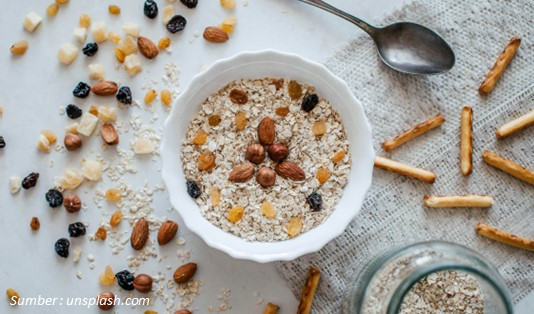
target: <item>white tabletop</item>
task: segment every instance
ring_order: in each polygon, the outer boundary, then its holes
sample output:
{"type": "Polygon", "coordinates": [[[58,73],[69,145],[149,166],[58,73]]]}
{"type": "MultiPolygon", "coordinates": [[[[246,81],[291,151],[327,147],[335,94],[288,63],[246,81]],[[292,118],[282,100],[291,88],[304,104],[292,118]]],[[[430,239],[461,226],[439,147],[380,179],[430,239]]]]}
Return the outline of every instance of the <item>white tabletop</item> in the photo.
{"type": "MultiPolygon", "coordinates": [[[[93,297],[104,289],[98,283],[98,276],[109,263],[115,271],[127,268],[126,256],[135,254],[128,245],[119,255],[113,255],[107,243],[89,241],[88,236],[71,242],[84,249],[79,263],[57,257],[53,249],[54,242],[61,237],[68,237],[67,225],[75,221],[89,222],[88,235],[94,233],[103,212],[113,211],[112,205],[106,204],[100,210],[92,201],[95,187],[85,183],[79,194],[89,208],[77,214],[67,214],[64,209],[51,209],[43,198],[46,191],[67,166],[78,166],[82,157],[92,158],[100,149],[100,141],[93,137],[81,152],[73,153],[52,151],[49,155],[38,152],[34,146],[42,129],[53,129],[62,141],[65,126],[72,121],[59,114],[59,108],[74,102],[71,91],[78,81],[89,81],[86,68],[89,63],[102,63],[108,72],[106,77],[130,86],[136,98],[141,100],[145,91],[141,88],[153,80],[161,81],[165,64],[174,61],[181,70],[180,83],[183,90],[194,75],[217,59],[233,55],[241,51],[271,48],[297,53],[312,60],[321,62],[351,38],[363,32],[343,20],[294,0],[237,0],[239,6],[233,11],[222,9],[217,1],[200,0],[197,9],[189,10],[178,1],[172,3],[178,12],[187,18],[188,23],[183,33],[174,35],[167,33],[160,19],[150,21],[142,15],[142,1],[117,0],[110,2],[84,0],[74,1],[63,7],[55,18],[47,17],[44,12],[51,1],[29,0],[25,1],[6,1],[0,13],[0,70],[0,106],[4,106],[4,115],[0,119],[0,131],[8,145],[0,153],[0,231],[3,253],[0,259],[0,289],[15,288],[23,297],[93,297]],[[108,29],[122,34],[121,27],[126,21],[141,25],[142,34],[155,40],[167,34],[172,40],[172,53],[161,53],[154,62],[143,59],[144,72],[132,79],[122,70],[117,70],[111,42],[104,43],[93,59],[80,54],[71,66],[60,65],[55,57],[59,46],[67,42],[76,43],[72,34],[81,13],[87,13],[95,20],[107,20],[108,29]],[[200,35],[205,26],[220,24],[225,17],[237,16],[236,31],[228,42],[218,45],[206,43],[200,35]],[[33,170],[41,174],[37,187],[13,196],[9,193],[8,178],[13,175],[24,177],[33,170]],[[22,28],[22,20],[29,11],[35,11],[44,17],[42,25],[31,35],[22,28]],[[9,52],[10,44],[26,38],[31,46],[23,57],[12,57],[9,52]],[[42,229],[32,233],[28,224],[32,216],[39,216],[42,229]],[[106,6],[111,3],[119,5],[122,9],[121,16],[109,16],[106,6]],[[94,255],[95,269],[89,268],[88,254],[94,255]],[[81,272],[81,280],[76,277],[76,272],[81,272]]],[[[180,225],[179,235],[187,242],[182,246],[171,244],[161,249],[159,257],[144,263],[138,270],[152,275],[163,272],[169,280],[175,268],[184,262],[177,257],[176,250],[191,251],[190,260],[200,265],[196,277],[204,282],[192,305],[195,313],[209,313],[208,306],[216,308],[223,302],[217,298],[222,289],[231,289],[229,313],[261,313],[267,301],[281,305],[281,314],[294,313],[298,303],[272,264],[261,264],[233,259],[208,247],[196,236],[184,228],[177,213],[171,211],[166,192],[154,194],[154,214],[176,220],[180,225]]],[[[330,0],[333,4],[372,23],[402,4],[402,0],[366,0],[354,1],[330,0]]],[[[151,186],[161,183],[159,161],[135,158],[138,174],[125,176],[129,184],[137,190],[147,181],[151,186]]],[[[95,313],[96,308],[58,306],[54,307],[26,307],[10,308],[4,298],[0,303],[0,313],[95,313]]],[[[517,313],[528,313],[534,302],[532,294],[517,306],[517,313]]],[[[118,313],[141,313],[145,308],[116,307],[118,313]]],[[[166,115],[157,103],[159,119],[152,125],[157,128],[162,125],[166,115]]],[[[148,122],[153,115],[137,108],[130,108],[132,113],[138,113],[148,122]]],[[[150,308],[165,313],[165,304],[158,300],[150,308]]],[[[77,101],[86,110],[96,99],[77,101]]],[[[157,0],[161,11],[169,0],[157,0]]],[[[113,184],[106,180],[98,186],[103,189],[113,184]]],[[[128,149],[129,142],[125,140],[119,144],[128,149]]],[[[114,102],[98,100],[99,104],[110,104],[114,102]]]]}

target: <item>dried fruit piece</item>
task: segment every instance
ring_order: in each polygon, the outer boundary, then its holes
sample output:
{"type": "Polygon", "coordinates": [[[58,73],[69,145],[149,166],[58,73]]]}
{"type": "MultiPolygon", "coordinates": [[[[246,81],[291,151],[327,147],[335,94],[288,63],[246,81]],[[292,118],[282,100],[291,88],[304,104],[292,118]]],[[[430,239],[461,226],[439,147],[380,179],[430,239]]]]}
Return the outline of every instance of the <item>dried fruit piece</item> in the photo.
{"type": "Polygon", "coordinates": [[[97,181],[101,178],[102,170],[102,165],[100,162],[91,160],[84,160],[83,164],[82,165],[82,171],[83,175],[87,180],[92,181],[97,181]]]}
{"type": "Polygon", "coordinates": [[[157,93],[154,89],[150,89],[145,95],[144,98],[144,102],[149,105],[152,103],[157,95],[157,93]]]}
{"type": "Polygon", "coordinates": [[[290,237],[294,237],[300,234],[302,230],[302,220],[300,216],[296,216],[291,218],[290,219],[287,226],[287,232],[290,237]]]}
{"type": "Polygon", "coordinates": [[[149,18],[152,19],[156,18],[158,14],[158,7],[156,2],[152,0],[146,0],[143,7],[144,15],[149,18]]]}
{"type": "Polygon", "coordinates": [[[114,227],[118,225],[121,221],[123,218],[123,214],[121,210],[116,210],[112,215],[109,222],[110,226],[114,227]]]}
{"type": "Polygon", "coordinates": [[[130,240],[131,245],[134,250],[141,250],[145,245],[148,239],[149,231],[149,226],[148,221],[144,218],[140,218],[133,227],[131,235],[130,240]]]}
{"type": "Polygon", "coordinates": [[[43,130],[41,133],[42,135],[46,137],[49,142],[50,143],[52,144],[56,142],[57,141],[57,137],[53,131],[49,130],[43,130]]]}
{"type": "Polygon", "coordinates": [[[97,80],[99,81],[104,79],[106,74],[104,66],[100,64],[91,64],[89,65],[88,66],[88,70],[89,78],[92,80],[97,80]]]}
{"type": "Polygon", "coordinates": [[[91,90],[91,87],[87,84],[83,82],[79,82],[72,92],[74,97],[81,98],[86,98],[89,94],[91,90]]]}
{"type": "Polygon", "coordinates": [[[81,209],[82,205],[82,203],[78,195],[74,194],[70,194],[70,195],[65,196],[63,204],[67,212],[72,213],[77,212],[81,209]]]}
{"type": "Polygon", "coordinates": [[[291,99],[293,100],[297,100],[301,98],[302,96],[302,88],[300,84],[296,81],[295,80],[291,80],[288,85],[288,93],[291,99]]]}
{"type": "Polygon", "coordinates": [[[307,94],[304,98],[301,105],[302,110],[306,112],[310,112],[311,111],[315,108],[319,101],[317,94],[312,93],[314,94],[307,94]]]}
{"type": "Polygon", "coordinates": [[[171,33],[176,33],[183,30],[185,27],[187,22],[185,18],[183,16],[179,15],[175,15],[170,19],[166,25],[166,29],[171,33]]]}
{"type": "Polygon", "coordinates": [[[0,148],[5,148],[6,144],[5,140],[4,140],[3,136],[0,136],[0,148]]]}
{"type": "Polygon", "coordinates": [[[248,119],[245,113],[246,112],[240,111],[236,114],[235,119],[236,128],[239,130],[243,130],[245,128],[248,121],[248,119]]]}
{"type": "Polygon", "coordinates": [[[214,188],[210,194],[210,196],[211,202],[213,207],[215,207],[219,206],[221,199],[221,193],[219,189],[215,188],[215,190],[214,188]]]}
{"type": "Polygon", "coordinates": [[[29,32],[33,32],[40,24],[42,20],[42,17],[38,15],[38,14],[34,12],[29,12],[25,17],[23,23],[23,27],[29,32]]]}
{"type": "Polygon", "coordinates": [[[65,110],[67,115],[70,119],[76,119],[80,117],[82,115],[83,111],[77,106],[73,104],[68,104],[70,105],[67,105],[65,110]]]}
{"type": "Polygon", "coordinates": [[[26,51],[28,47],[28,41],[24,40],[22,40],[20,41],[15,43],[11,46],[10,51],[13,55],[23,55],[26,51]]]}
{"type": "Polygon", "coordinates": [[[91,20],[90,16],[86,14],[81,14],[79,20],[79,24],[80,26],[85,28],[89,28],[91,24],[91,20]]]}
{"type": "Polygon", "coordinates": [[[82,49],[82,53],[87,56],[90,57],[94,56],[97,53],[98,49],[98,44],[96,43],[87,43],[82,49]]]}
{"type": "Polygon", "coordinates": [[[277,115],[282,116],[280,117],[284,117],[288,115],[289,113],[289,108],[287,107],[277,107],[275,111],[277,115]]]}
{"type": "Polygon", "coordinates": [[[263,202],[261,206],[261,210],[264,216],[265,216],[268,218],[275,218],[276,216],[276,211],[273,204],[271,202],[267,201],[263,201],[263,202]]]}
{"type": "Polygon", "coordinates": [[[126,57],[126,54],[121,50],[117,48],[114,48],[114,51],[116,59],[121,63],[123,63],[126,57]]]}
{"type": "Polygon", "coordinates": [[[23,179],[21,185],[23,189],[27,190],[34,187],[35,186],[37,182],[39,177],[39,173],[35,173],[33,172],[31,173],[23,179]]]}
{"type": "Polygon", "coordinates": [[[164,24],[167,24],[175,14],[174,6],[172,5],[167,5],[163,10],[162,16],[162,20],[164,24]]]}
{"type": "Polygon", "coordinates": [[[90,112],[85,112],[87,113],[83,114],[76,132],[85,136],[90,136],[94,131],[96,127],[98,120],[98,119],[95,115],[90,112]]]}
{"type": "Polygon", "coordinates": [[[248,97],[247,93],[241,90],[237,89],[234,89],[229,93],[229,97],[232,102],[236,104],[242,105],[247,103],[248,101],[248,97]]]}
{"type": "Polygon", "coordinates": [[[162,37],[158,42],[158,49],[161,50],[166,49],[170,46],[171,42],[170,38],[166,37],[162,37]]]}
{"type": "Polygon", "coordinates": [[[69,2],[69,0],[55,0],[56,3],[61,5],[65,4],[69,2]]]}
{"type": "Polygon", "coordinates": [[[38,140],[36,147],[37,147],[39,151],[46,153],[49,153],[51,148],[50,147],[50,143],[46,137],[42,134],[40,134],[38,140]]]}
{"type": "Polygon", "coordinates": [[[13,302],[18,303],[18,301],[20,297],[18,293],[18,292],[11,288],[10,288],[6,290],[6,294],[9,300],[9,303],[12,304],[13,302]]]}
{"type": "Polygon", "coordinates": [[[88,111],[91,114],[95,116],[99,116],[98,115],[99,110],[97,106],[93,105],[91,105],[88,111]]]}
{"type": "Polygon", "coordinates": [[[107,36],[110,41],[116,44],[120,43],[121,37],[118,33],[111,31],[110,31],[107,36]]]}
{"type": "Polygon", "coordinates": [[[116,95],[116,99],[121,103],[128,105],[131,105],[132,103],[132,96],[131,89],[127,86],[121,86],[118,91],[116,95]]]}
{"type": "Polygon", "coordinates": [[[126,36],[120,40],[116,47],[116,49],[120,49],[125,55],[126,56],[130,55],[138,51],[138,47],[136,42],[135,39],[131,36],[126,36]]]}
{"type": "Polygon", "coordinates": [[[228,215],[228,220],[233,223],[235,223],[242,219],[245,209],[241,206],[235,206],[229,210],[228,215]]]}
{"type": "Polygon", "coordinates": [[[129,291],[134,290],[133,282],[134,278],[133,274],[131,274],[128,270],[124,270],[115,274],[118,284],[122,289],[129,291]]]}
{"type": "Polygon", "coordinates": [[[76,222],[68,225],[68,230],[70,237],[77,237],[82,236],[86,234],[86,229],[85,225],[81,222],[76,222]]]}
{"type": "Polygon", "coordinates": [[[59,8],[58,4],[54,3],[53,3],[49,5],[46,10],[47,15],[52,16],[56,16],[59,10],[59,8]]]}
{"type": "Polygon", "coordinates": [[[346,154],[346,152],[344,151],[338,151],[337,154],[336,152],[332,158],[332,161],[336,163],[337,163],[341,161],[342,161],[346,154]]]}
{"type": "Polygon", "coordinates": [[[199,154],[197,165],[199,170],[204,171],[208,171],[214,168],[216,164],[215,163],[216,158],[215,155],[211,152],[205,152],[200,155],[199,154]]]}
{"type": "Polygon", "coordinates": [[[109,5],[108,8],[108,12],[113,15],[119,15],[121,12],[121,10],[119,6],[115,5],[109,5]]]}
{"type": "Polygon", "coordinates": [[[88,31],[86,28],[78,27],[76,27],[73,32],[73,34],[77,41],[81,44],[83,44],[85,41],[87,37],[88,31]]]}
{"type": "Polygon", "coordinates": [[[105,196],[106,200],[114,202],[122,200],[121,199],[121,191],[115,188],[111,188],[106,191],[105,196]]]}
{"type": "Polygon", "coordinates": [[[134,76],[140,72],[142,71],[142,66],[140,57],[136,54],[133,54],[126,56],[124,60],[124,65],[125,69],[130,76],[134,76]]]}
{"type": "Polygon", "coordinates": [[[149,154],[153,153],[155,149],[155,145],[153,141],[147,138],[136,138],[134,142],[134,148],[133,146],[134,153],[139,155],[144,154],[149,154]]]}
{"type": "Polygon", "coordinates": [[[221,6],[227,9],[234,9],[236,6],[236,0],[220,0],[220,2],[221,6]]]}
{"type": "Polygon", "coordinates": [[[19,192],[21,187],[21,178],[17,176],[13,176],[9,178],[9,184],[10,192],[11,194],[15,194],[19,192]]]}
{"type": "Polygon", "coordinates": [[[321,120],[317,121],[313,124],[312,129],[315,136],[319,136],[318,137],[323,135],[326,134],[327,130],[326,123],[324,120],[321,120]]]}
{"type": "Polygon", "coordinates": [[[322,204],[323,204],[321,195],[315,192],[312,192],[306,199],[306,201],[310,206],[313,212],[322,210],[322,204]]]}
{"type": "Polygon", "coordinates": [[[115,121],[116,118],[117,108],[109,107],[105,106],[101,106],[98,108],[98,112],[97,115],[99,119],[105,122],[110,122],[115,121]]]}
{"type": "Polygon", "coordinates": [[[273,79],[271,82],[271,84],[275,86],[276,91],[280,90],[283,87],[284,83],[284,79],[273,79]]]}
{"type": "Polygon", "coordinates": [[[161,91],[160,96],[162,104],[167,105],[165,106],[170,106],[172,102],[172,95],[170,91],[171,90],[165,89],[161,91]]]}
{"type": "Polygon", "coordinates": [[[36,231],[40,229],[40,222],[38,218],[39,217],[32,217],[30,224],[31,229],[34,231],[36,231]]]}
{"type": "Polygon", "coordinates": [[[122,28],[125,34],[135,37],[139,36],[140,32],[140,26],[134,23],[128,22],[123,24],[122,28]]]}
{"type": "Polygon", "coordinates": [[[180,0],[180,2],[190,9],[195,8],[197,6],[198,2],[198,0],[180,0]]]}
{"type": "Polygon", "coordinates": [[[195,182],[191,180],[187,180],[186,183],[187,191],[189,195],[193,198],[198,198],[201,194],[202,193],[196,182],[195,182]]]}
{"type": "Polygon", "coordinates": [[[175,222],[170,220],[166,220],[160,227],[159,232],[158,230],[157,240],[159,245],[164,245],[170,242],[175,236],[178,230],[178,224],[175,222]]]}
{"type": "Polygon", "coordinates": [[[200,129],[197,133],[193,139],[193,144],[198,146],[202,145],[206,143],[208,137],[208,133],[202,129],[200,129]]]}
{"type": "Polygon", "coordinates": [[[228,41],[229,37],[227,33],[225,32],[220,28],[219,27],[209,26],[210,27],[206,27],[203,33],[203,38],[207,41],[213,43],[223,43],[227,41],[228,41]]]}
{"type": "Polygon", "coordinates": [[[235,17],[230,17],[232,18],[225,19],[220,26],[220,29],[224,31],[225,33],[230,34],[234,32],[234,25],[236,24],[237,20],[235,17]]]}
{"type": "Polygon", "coordinates": [[[197,268],[197,264],[195,263],[188,263],[178,267],[173,275],[173,277],[174,281],[179,284],[185,283],[191,279],[194,275],[196,272],[197,268]]]}
{"type": "Polygon", "coordinates": [[[70,241],[68,239],[64,238],[61,238],[57,240],[54,246],[55,250],[58,255],[62,257],[67,258],[69,254],[70,241]]]}
{"type": "Polygon", "coordinates": [[[228,180],[232,182],[245,182],[249,180],[254,174],[254,166],[250,163],[247,162],[236,166],[232,171],[229,176],[228,180]]]}
{"type": "Polygon", "coordinates": [[[80,170],[73,168],[69,168],[64,171],[63,177],[61,177],[58,181],[58,182],[62,188],[67,189],[74,189],[76,188],[83,182],[84,178],[80,170]]]}
{"type": "Polygon", "coordinates": [[[222,120],[220,116],[217,114],[212,114],[214,115],[210,115],[208,119],[208,122],[210,126],[218,126],[222,120]]]}
{"type": "Polygon", "coordinates": [[[72,44],[71,43],[67,43],[63,45],[62,45],[59,50],[57,56],[58,60],[63,64],[68,65],[74,60],[78,53],[78,48],[72,44]]]}
{"type": "Polygon", "coordinates": [[[109,286],[115,283],[115,275],[110,265],[108,265],[105,267],[105,271],[99,276],[99,283],[104,286],[109,286]]]}
{"type": "Polygon", "coordinates": [[[95,233],[95,237],[99,239],[104,240],[107,238],[107,233],[106,229],[102,226],[100,226],[95,233]]]}
{"type": "Polygon", "coordinates": [[[45,194],[45,198],[47,202],[48,202],[50,207],[55,208],[56,208],[62,205],[63,203],[63,196],[61,192],[55,189],[51,189],[45,194]]]}

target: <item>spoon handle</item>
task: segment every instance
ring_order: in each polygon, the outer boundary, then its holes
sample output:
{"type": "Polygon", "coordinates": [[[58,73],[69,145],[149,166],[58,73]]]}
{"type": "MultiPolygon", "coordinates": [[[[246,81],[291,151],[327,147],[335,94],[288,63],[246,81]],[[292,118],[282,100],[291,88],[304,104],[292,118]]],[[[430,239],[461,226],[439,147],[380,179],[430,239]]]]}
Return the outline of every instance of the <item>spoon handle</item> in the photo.
{"type": "Polygon", "coordinates": [[[331,5],[320,0],[298,0],[305,3],[306,3],[324,10],[340,17],[354,24],[359,27],[367,33],[372,36],[373,36],[377,29],[364,21],[345,12],[336,8],[331,5]]]}

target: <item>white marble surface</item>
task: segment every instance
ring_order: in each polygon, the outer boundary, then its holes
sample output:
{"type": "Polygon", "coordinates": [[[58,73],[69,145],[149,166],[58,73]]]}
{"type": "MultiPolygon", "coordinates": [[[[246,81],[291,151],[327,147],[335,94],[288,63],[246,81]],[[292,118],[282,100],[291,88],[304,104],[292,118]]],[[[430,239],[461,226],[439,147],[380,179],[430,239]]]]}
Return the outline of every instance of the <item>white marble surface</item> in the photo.
{"type": "MultiPolygon", "coordinates": [[[[68,214],[62,209],[50,209],[44,199],[44,194],[58,175],[68,166],[78,166],[81,158],[94,156],[100,149],[100,139],[92,137],[80,152],[42,154],[35,149],[38,133],[44,129],[53,129],[62,140],[69,118],[58,114],[58,108],[74,102],[86,109],[92,104],[114,104],[113,100],[92,97],[85,101],[74,101],[70,92],[79,80],[89,81],[86,68],[92,62],[102,63],[107,68],[107,77],[132,87],[135,98],[141,99],[144,94],[142,87],[152,80],[160,81],[164,64],[174,61],[181,70],[180,82],[183,89],[195,74],[215,60],[246,50],[273,48],[296,53],[315,61],[324,61],[330,53],[361,31],[343,20],[293,0],[237,0],[239,6],[233,11],[222,10],[217,1],[200,0],[197,9],[189,10],[177,1],[171,4],[189,20],[183,34],[169,35],[159,20],[151,21],[142,16],[142,1],[114,0],[123,10],[119,17],[107,14],[108,1],[76,0],[63,7],[55,18],[45,16],[45,9],[51,1],[28,0],[4,2],[0,14],[0,105],[4,107],[4,115],[0,119],[0,135],[4,136],[8,146],[0,152],[0,233],[3,250],[0,260],[0,291],[12,287],[25,297],[93,297],[102,290],[98,283],[98,276],[109,263],[115,271],[127,268],[126,256],[134,254],[128,246],[118,255],[113,255],[107,243],[89,241],[88,237],[73,240],[73,246],[83,247],[82,260],[77,264],[57,257],[53,250],[55,239],[68,236],[67,225],[75,221],[89,222],[88,234],[94,233],[103,213],[113,212],[113,206],[107,203],[101,210],[91,201],[95,188],[104,189],[113,185],[108,179],[96,187],[86,183],[79,191],[88,209],[77,214],[68,214]],[[124,71],[116,71],[111,42],[104,43],[95,57],[90,59],[81,54],[70,67],[61,65],[56,60],[57,49],[65,42],[76,43],[72,33],[81,13],[88,13],[95,20],[107,20],[108,29],[121,33],[121,25],[126,22],[138,22],[144,35],[155,40],[167,34],[172,40],[173,53],[162,53],[155,61],[143,62],[146,70],[131,80],[124,71]],[[226,44],[212,45],[197,37],[205,26],[217,24],[233,14],[238,20],[236,31],[226,44]],[[8,178],[13,175],[25,176],[34,170],[41,173],[37,188],[11,196],[8,190],[8,178]],[[32,10],[44,16],[43,23],[36,32],[29,34],[22,27],[23,17],[32,10]],[[28,39],[31,47],[23,57],[12,57],[9,53],[10,44],[21,39],[28,39]],[[41,229],[33,234],[28,225],[33,215],[41,219],[41,229]],[[88,254],[95,256],[95,269],[89,269],[88,254]],[[76,278],[78,271],[82,273],[82,280],[76,278]]],[[[222,302],[216,298],[222,288],[231,289],[229,313],[261,313],[265,303],[270,301],[280,305],[282,314],[295,312],[297,302],[272,265],[235,260],[204,245],[198,237],[181,227],[178,234],[186,240],[185,246],[168,245],[159,251],[163,261],[152,259],[141,266],[138,271],[154,274],[161,270],[170,279],[175,268],[183,262],[176,255],[176,250],[191,250],[191,260],[199,264],[197,276],[205,281],[193,304],[194,313],[208,313],[208,305],[216,307],[222,302]]],[[[353,1],[331,0],[333,4],[371,22],[402,4],[402,0],[365,0],[353,1]]],[[[149,158],[135,158],[138,174],[125,176],[128,183],[138,190],[146,181],[152,186],[161,183],[159,176],[160,165],[149,158]]],[[[10,308],[4,298],[0,303],[0,313],[98,313],[96,308],[58,306],[54,307],[26,307],[10,308]]],[[[181,223],[179,216],[171,210],[165,191],[154,195],[154,214],[171,218],[181,223]]],[[[534,303],[533,294],[517,306],[517,313],[530,313],[534,303]]],[[[137,108],[122,111],[120,116],[126,122],[128,112],[140,114],[147,123],[153,115],[137,108]]],[[[159,117],[153,126],[160,127],[167,115],[157,103],[155,107],[159,117]]],[[[118,313],[141,313],[141,309],[119,307],[118,313]]],[[[166,305],[157,300],[151,308],[163,313],[166,305]]],[[[127,137],[122,138],[120,146],[126,149],[129,144],[127,137]]],[[[168,1],[157,0],[161,11],[168,1]]],[[[129,230],[125,222],[120,227],[129,230]]]]}

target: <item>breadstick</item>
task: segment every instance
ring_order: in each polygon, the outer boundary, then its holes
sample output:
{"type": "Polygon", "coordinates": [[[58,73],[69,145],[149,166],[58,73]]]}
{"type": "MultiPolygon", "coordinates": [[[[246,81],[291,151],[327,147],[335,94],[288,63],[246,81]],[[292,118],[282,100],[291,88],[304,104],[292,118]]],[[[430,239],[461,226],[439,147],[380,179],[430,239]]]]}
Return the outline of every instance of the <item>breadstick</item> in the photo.
{"type": "Polygon", "coordinates": [[[265,308],[263,312],[263,314],[274,314],[278,313],[278,312],[280,308],[279,306],[271,303],[268,303],[265,308]]]}
{"type": "Polygon", "coordinates": [[[311,307],[315,292],[319,282],[320,278],[320,271],[316,268],[313,267],[308,270],[307,279],[304,286],[302,291],[301,300],[299,306],[297,310],[297,314],[309,314],[311,311],[311,307]]]}
{"type": "Polygon", "coordinates": [[[508,65],[515,55],[517,50],[521,43],[521,39],[515,36],[510,39],[509,42],[503,51],[499,56],[491,70],[488,73],[485,79],[481,85],[478,90],[480,95],[488,95],[494,88],[497,82],[508,65]]]}
{"type": "Polygon", "coordinates": [[[514,235],[498,229],[489,226],[483,223],[479,223],[476,227],[476,233],[483,236],[502,243],[519,248],[531,251],[534,251],[534,240],[532,240],[520,237],[514,235]]]}
{"type": "Polygon", "coordinates": [[[493,198],[488,195],[464,195],[460,196],[425,196],[424,201],[425,205],[432,208],[460,207],[490,207],[493,203],[493,198]]]}
{"type": "Polygon", "coordinates": [[[377,156],[375,159],[374,167],[380,168],[403,175],[418,179],[424,182],[431,183],[435,182],[436,175],[432,172],[419,168],[415,167],[399,162],[389,159],[377,156]]]}
{"type": "Polygon", "coordinates": [[[534,110],[520,117],[505,124],[499,128],[496,132],[496,137],[499,139],[503,139],[529,126],[534,124],[534,110]]]}
{"type": "Polygon", "coordinates": [[[490,165],[503,171],[519,179],[532,185],[534,185],[534,172],[533,172],[510,160],[504,158],[491,151],[485,151],[482,156],[484,161],[490,165]]]}
{"type": "Polygon", "coordinates": [[[472,173],[472,145],[473,141],[472,130],[472,108],[467,106],[462,108],[461,117],[461,171],[464,176],[466,176],[472,173]]]}
{"type": "Polygon", "coordinates": [[[390,151],[399,146],[424,133],[441,125],[446,119],[438,113],[437,115],[423,122],[418,124],[403,132],[394,138],[383,143],[383,147],[385,151],[390,151]]]}

